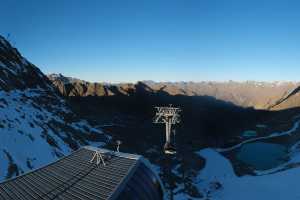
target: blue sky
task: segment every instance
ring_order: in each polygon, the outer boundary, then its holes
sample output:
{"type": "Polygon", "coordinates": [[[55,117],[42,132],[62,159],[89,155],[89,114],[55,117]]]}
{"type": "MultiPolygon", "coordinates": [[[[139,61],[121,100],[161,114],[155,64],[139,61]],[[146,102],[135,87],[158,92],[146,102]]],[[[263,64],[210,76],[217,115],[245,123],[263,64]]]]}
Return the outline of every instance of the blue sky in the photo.
{"type": "Polygon", "coordinates": [[[265,81],[282,80],[299,80],[300,68],[300,2],[285,0],[280,1],[272,0],[267,1],[261,0],[140,0],[68,0],[54,0],[50,1],[30,0],[23,1],[15,0],[0,0],[0,34],[5,36],[10,32],[10,39],[26,58],[35,64],[45,73],[60,73],[90,81],[123,82],[134,82],[138,80],[172,81],[235,80],[239,81],[248,80],[261,80],[265,81]]]}

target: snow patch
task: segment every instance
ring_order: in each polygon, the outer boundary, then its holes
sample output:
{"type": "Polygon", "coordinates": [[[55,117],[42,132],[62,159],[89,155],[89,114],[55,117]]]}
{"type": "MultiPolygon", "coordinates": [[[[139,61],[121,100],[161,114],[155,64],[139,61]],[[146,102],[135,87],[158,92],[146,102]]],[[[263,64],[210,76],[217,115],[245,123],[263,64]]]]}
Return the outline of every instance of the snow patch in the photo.
{"type": "MultiPolygon", "coordinates": [[[[72,112],[65,106],[65,102],[61,99],[56,99],[56,104],[53,102],[46,106],[44,106],[38,102],[48,96],[45,92],[39,89],[28,89],[24,91],[15,90],[8,92],[0,91],[0,161],[0,180],[3,180],[6,176],[9,165],[7,157],[4,152],[7,152],[12,157],[15,164],[24,172],[46,165],[64,155],[69,154],[72,150],[70,146],[65,140],[72,139],[70,133],[66,133],[59,127],[52,127],[51,123],[56,123],[62,126],[76,127],[83,133],[91,132],[92,131],[99,134],[103,134],[102,131],[91,127],[87,121],[79,121],[79,123],[66,124],[63,118],[59,113],[67,113],[72,112]],[[83,129],[83,125],[85,131],[81,131],[83,129]]],[[[91,145],[104,146],[104,142],[93,142],[85,141],[91,145]]]]}
{"type": "Polygon", "coordinates": [[[197,178],[198,188],[205,196],[204,199],[223,200],[239,200],[241,199],[246,200],[261,199],[284,200],[288,199],[291,200],[295,200],[300,198],[300,191],[297,183],[300,178],[300,168],[295,168],[271,174],[256,176],[245,176],[239,177],[235,175],[231,162],[216,151],[212,149],[205,149],[198,152],[198,154],[206,159],[206,164],[203,170],[199,174],[197,178]],[[219,187],[213,187],[217,185],[219,187]]]}

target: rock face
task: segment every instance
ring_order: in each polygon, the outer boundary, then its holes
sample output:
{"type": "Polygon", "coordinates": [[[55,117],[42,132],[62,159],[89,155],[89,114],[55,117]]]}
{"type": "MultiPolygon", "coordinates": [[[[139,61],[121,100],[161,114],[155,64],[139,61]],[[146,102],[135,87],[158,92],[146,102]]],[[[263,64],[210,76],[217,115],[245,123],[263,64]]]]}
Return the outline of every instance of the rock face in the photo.
{"type": "Polygon", "coordinates": [[[114,85],[98,83],[93,83],[73,78],[69,77],[66,77],[60,74],[51,74],[47,76],[52,82],[59,90],[63,96],[83,96],[81,97],[88,96],[111,96],[119,94],[125,95],[129,95],[131,92],[135,90],[135,85],[133,84],[124,84],[114,85]]]}
{"type": "Polygon", "coordinates": [[[29,62],[0,35],[0,134],[0,180],[7,179],[27,171],[49,163],[67,153],[78,148],[83,145],[101,145],[106,141],[107,137],[99,130],[94,128],[86,121],[81,119],[72,112],[67,104],[56,89],[49,80],[39,69],[29,62]]]}
{"type": "Polygon", "coordinates": [[[44,74],[36,67],[25,59],[21,55],[16,48],[12,47],[1,35],[0,38],[0,65],[1,69],[0,74],[0,89],[7,91],[13,90],[15,89],[24,90],[28,88],[42,88],[46,90],[51,90],[53,89],[50,82],[49,82],[44,74]]]}
{"type": "Polygon", "coordinates": [[[97,83],[92,83],[60,75],[53,74],[48,76],[49,78],[64,96],[100,96],[129,95],[136,93],[138,89],[140,93],[142,89],[144,93],[150,92],[151,93],[163,93],[171,95],[196,96],[210,96],[220,100],[226,101],[242,107],[252,107],[256,109],[278,110],[300,106],[300,102],[297,97],[298,95],[300,83],[290,82],[274,82],[270,83],[266,82],[255,82],[251,81],[245,82],[236,82],[232,81],[226,82],[200,82],[196,83],[192,82],[158,83],[150,81],[140,82],[133,84],[119,84],[113,85],[97,83]]]}

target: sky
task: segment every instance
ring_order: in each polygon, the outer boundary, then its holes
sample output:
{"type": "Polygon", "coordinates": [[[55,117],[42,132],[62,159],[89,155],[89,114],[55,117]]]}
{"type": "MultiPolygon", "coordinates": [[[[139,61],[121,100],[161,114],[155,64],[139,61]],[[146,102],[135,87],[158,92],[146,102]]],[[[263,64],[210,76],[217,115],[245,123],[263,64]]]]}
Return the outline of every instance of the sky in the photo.
{"type": "Polygon", "coordinates": [[[248,80],[263,81],[287,80],[292,81],[298,81],[300,72],[300,1],[282,0],[147,0],[30,0],[23,1],[17,0],[0,0],[0,34],[7,37],[12,44],[19,49],[23,56],[40,68],[46,74],[57,73],[95,82],[135,82],[141,80],[168,81],[225,81],[229,80],[242,81],[248,80]]]}

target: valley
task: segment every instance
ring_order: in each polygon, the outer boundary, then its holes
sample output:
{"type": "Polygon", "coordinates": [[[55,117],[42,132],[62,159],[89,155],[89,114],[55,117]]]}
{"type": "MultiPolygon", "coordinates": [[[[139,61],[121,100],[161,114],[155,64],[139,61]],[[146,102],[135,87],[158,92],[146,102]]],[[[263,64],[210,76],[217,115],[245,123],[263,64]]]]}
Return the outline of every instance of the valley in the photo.
{"type": "MultiPolygon", "coordinates": [[[[277,94],[279,99],[274,98],[268,102],[275,102],[261,109],[256,108],[259,103],[242,106],[243,103],[220,96],[214,96],[178,93],[174,92],[180,90],[176,87],[181,87],[179,83],[165,83],[164,89],[156,89],[157,85],[164,83],[140,82],[133,84],[126,84],[110,85],[98,83],[91,83],[73,78],[68,78],[61,75],[49,75],[50,79],[68,100],[74,112],[96,124],[107,124],[101,128],[114,138],[122,141],[121,149],[127,152],[142,154],[152,162],[165,183],[167,189],[171,191],[175,199],[217,199],[214,195],[219,192],[220,188],[215,189],[211,188],[213,181],[208,181],[205,186],[200,183],[202,168],[205,168],[207,158],[196,153],[201,149],[211,149],[221,156],[225,156],[232,164],[232,168],[236,177],[251,176],[257,176],[256,171],[250,164],[236,158],[239,149],[245,145],[263,141],[285,146],[288,150],[299,138],[298,122],[299,108],[293,104],[289,104],[289,98],[297,98],[298,94],[290,91],[297,91],[298,83],[287,83],[259,85],[256,83],[238,83],[243,88],[255,88],[263,93],[269,90],[277,94]],[[165,106],[169,104],[180,107],[183,111],[181,124],[176,127],[176,142],[178,149],[178,154],[170,163],[163,154],[164,126],[158,127],[152,123],[155,114],[154,106],[165,106]],[[281,105],[289,105],[288,109],[279,109],[281,105]],[[168,172],[166,167],[171,165],[172,173],[168,172]],[[291,92],[285,100],[280,97],[291,92]],[[166,88],[173,87],[171,91],[166,88]]],[[[266,168],[275,172],[280,164],[293,163],[284,153],[285,160],[278,162],[276,156],[266,168]]],[[[255,98],[257,91],[251,93],[252,89],[246,89],[243,93],[255,98]]],[[[217,83],[224,87],[234,83],[217,83]]],[[[198,89],[205,88],[207,84],[201,83],[198,89]]],[[[249,154],[251,160],[256,154],[249,154]]],[[[108,145],[107,148],[114,148],[114,145],[108,145]]],[[[297,160],[292,165],[297,165],[297,160]]],[[[189,88],[188,82],[185,88],[189,88]]]]}
{"type": "MultiPolygon", "coordinates": [[[[237,199],[246,193],[247,185],[258,191],[263,189],[252,185],[257,181],[264,186],[265,181],[274,180],[280,182],[284,175],[292,182],[296,179],[291,177],[299,170],[298,145],[299,137],[299,83],[295,82],[201,82],[197,83],[191,82],[158,83],[150,81],[142,81],[135,83],[114,84],[102,83],[92,83],[75,78],[66,77],[60,74],[45,75],[35,66],[28,61],[2,37],[0,37],[0,161],[0,180],[6,180],[48,164],[86,145],[116,149],[116,140],[122,140],[120,151],[142,155],[150,161],[157,174],[161,177],[167,191],[175,200],[188,199],[201,199],[222,200],[237,199]],[[182,109],[181,122],[176,128],[176,143],[178,151],[176,157],[168,157],[162,151],[164,140],[164,125],[154,125],[155,106],[167,106],[171,104],[182,109]],[[252,148],[266,152],[265,156],[269,156],[268,152],[278,152],[267,164],[253,159],[254,154],[249,154],[252,148]],[[241,189],[241,193],[232,192],[241,189]]],[[[269,187],[270,191],[276,190],[283,185],[275,184],[269,187]]],[[[286,190],[295,193],[295,188],[286,188],[286,190]]],[[[265,197],[271,197],[271,191],[265,197]]],[[[252,199],[258,197],[249,195],[252,199]]]]}

